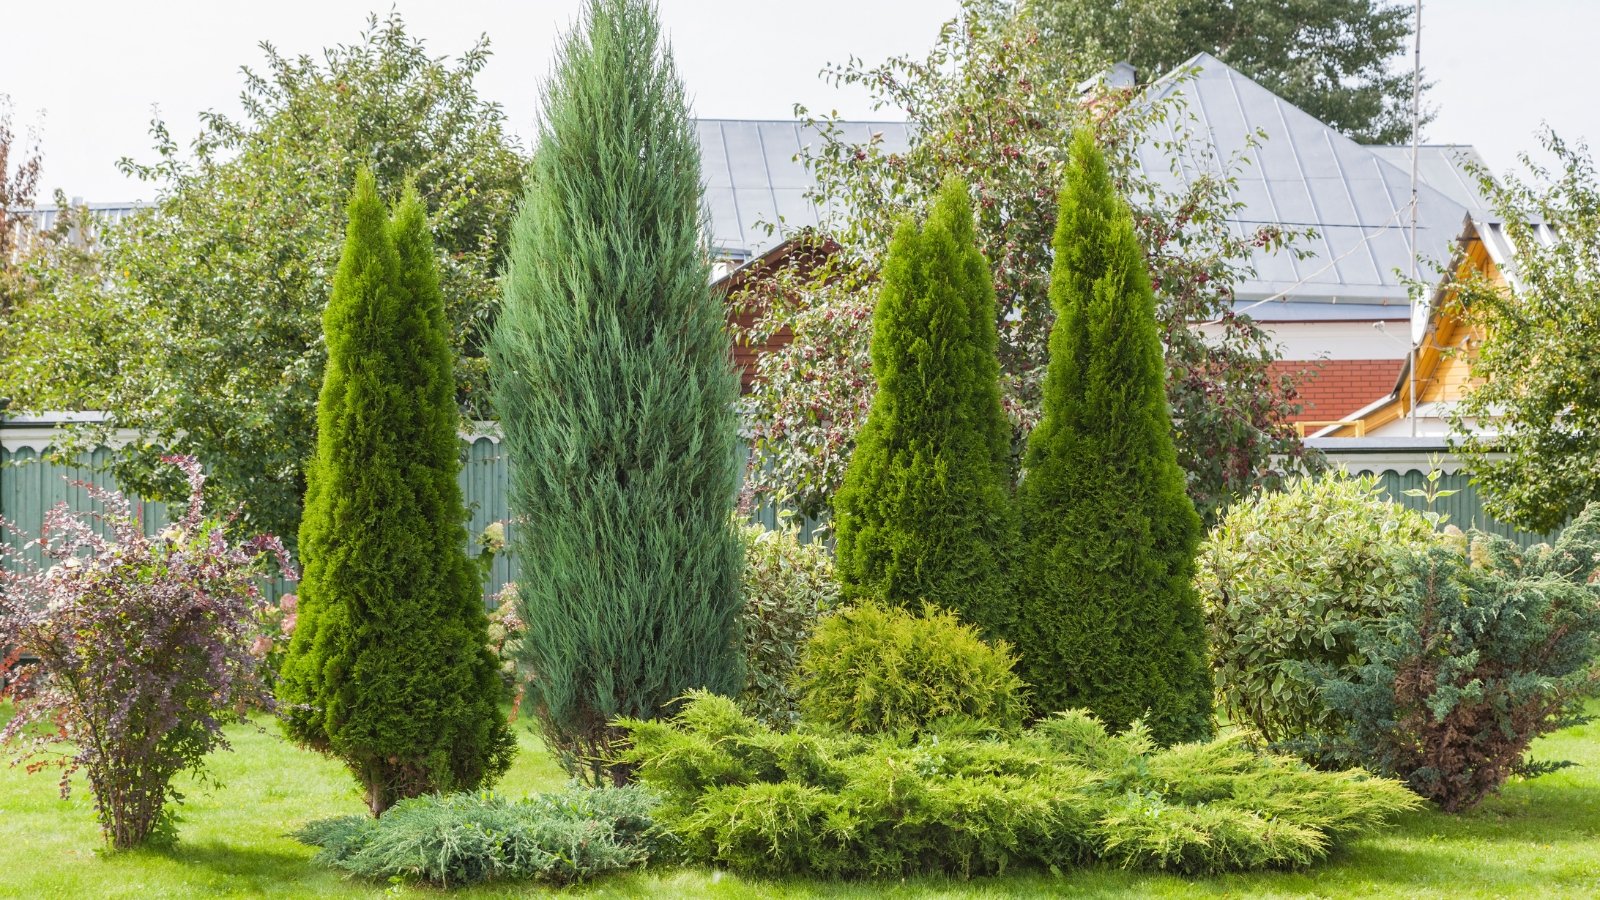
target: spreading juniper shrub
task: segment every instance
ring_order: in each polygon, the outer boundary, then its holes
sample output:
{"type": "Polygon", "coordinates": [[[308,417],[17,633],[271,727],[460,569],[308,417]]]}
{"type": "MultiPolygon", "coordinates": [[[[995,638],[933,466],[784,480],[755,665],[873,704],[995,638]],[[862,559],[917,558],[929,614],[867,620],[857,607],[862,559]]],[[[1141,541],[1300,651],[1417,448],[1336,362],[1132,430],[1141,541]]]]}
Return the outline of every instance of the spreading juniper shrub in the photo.
{"type": "Polygon", "coordinates": [[[575,785],[562,791],[537,794],[516,802],[488,792],[424,796],[400,802],[375,820],[369,816],[348,816],[309,823],[294,834],[299,841],[320,848],[315,861],[362,878],[426,883],[441,887],[458,887],[490,881],[533,880],[557,884],[572,883],[646,864],[657,848],[659,836],[652,819],[653,793],[638,787],[592,789],[575,785]]]}

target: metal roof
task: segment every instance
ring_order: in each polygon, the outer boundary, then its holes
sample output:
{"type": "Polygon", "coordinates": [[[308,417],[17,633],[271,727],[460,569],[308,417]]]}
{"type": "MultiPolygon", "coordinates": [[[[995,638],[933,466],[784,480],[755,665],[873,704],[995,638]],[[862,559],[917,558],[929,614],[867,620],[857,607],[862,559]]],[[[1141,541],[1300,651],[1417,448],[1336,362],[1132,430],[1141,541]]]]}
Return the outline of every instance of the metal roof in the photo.
{"type": "MultiPolygon", "coordinates": [[[[1418,147],[1418,180],[1450,197],[1475,215],[1486,213],[1491,207],[1489,200],[1482,194],[1476,170],[1488,171],[1486,165],[1474,147],[1460,144],[1424,144],[1418,147]]],[[[1366,149],[1410,175],[1412,149],[1409,145],[1371,145],[1366,149]]]]}
{"type": "MultiPolygon", "coordinates": [[[[711,215],[713,246],[726,253],[747,258],[758,256],[782,241],[784,232],[821,224],[824,214],[805,195],[815,181],[798,156],[804,148],[820,149],[821,137],[817,130],[797,121],[759,120],[699,119],[697,125],[700,139],[707,200],[711,215]]],[[[910,126],[903,122],[849,122],[839,125],[845,141],[865,144],[877,134],[888,153],[905,149],[910,144],[910,126]]]]}
{"type": "MultiPolygon", "coordinates": [[[[1243,204],[1234,227],[1242,234],[1267,223],[1316,232],[1297,245],[1310,253],[1301,260],[1288,253],[1258,252],[1254,258],[1255,276],[1240,283],[1235,292],[1242,306],[1276,296],[1297,303],[1409,304],[1401,273],[1410,271],[1409,172],[1384,157],[1393,151],[1360,145],[1210,55],[1202,52],[1150,87],[1151,96],[1180,98],[1187,121],[1168,122],[1167,140],[1188,137],[1177,171],[1159,147],[1148,145],[1140,150],[1140,162],[1151,176],[1171,183],[1220,170],[1221,161],[1240,153],[1245,164],[1237,173],[1236,199],[1243,204]],[[1249,148],[1252,135],[1265,137],[1249,148]]],[[[1445,263],[1468,209],[1455,198],[1419,177],[1417,238],[1425,277],[1435,270],[1427,262],[1445,263]]],[[[1273,318],[1272,303],[1250,310],[1258,318],[1273,318]]]]}

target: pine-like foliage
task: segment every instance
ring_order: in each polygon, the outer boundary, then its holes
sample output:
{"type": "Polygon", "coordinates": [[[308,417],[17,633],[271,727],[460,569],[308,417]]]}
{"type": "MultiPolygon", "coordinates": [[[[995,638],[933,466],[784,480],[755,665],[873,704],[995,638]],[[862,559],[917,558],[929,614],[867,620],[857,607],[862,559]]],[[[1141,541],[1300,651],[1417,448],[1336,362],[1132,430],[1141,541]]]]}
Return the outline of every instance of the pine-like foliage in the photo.
{"type": "Polygon", "coordinates": [[[378,815],[398,800],[436,791],[473,790],[496,780],[511,763],[515,743],[497,706],[505,691],[487,646],[487,621],[474,568],[466,553],[465,511],[458,483],[458,421],[448,329],[421,201],[409,191],[390,222],[371,173],[361,174],[350,203],[346,243],[324,319],[329,360],[319,401],[317,452],[307,471],[308,488],[300,544],[304,565],[298,621],[277,689],[291,737],[343,760],[363,784],[371,812],[378,815]]]}
{"type": "Polygon", "coordinates": [[[1005,560],[1018,535],[1009,486],[1009,427],[1000,400],[995,296],[987,263],[977,247],[967,185],[954,179],[945,183],[923,228],[905,221],[896,232],[884,266],[871,343],[872,365],[878,388],[836,501],[838,572],[848,599],[877,600],[919,611],[925,601],[940,606],[991,632],[1002,631],[1011,614],[1005,560]]]}
{"type": "Polygon", "coordinates": [[[1083,130],[1074,139],[1055,238],[1051,296],[1057,319],[1052,331],[1041,422],[1031,433],[1019,495],[1026,563],[1020,590],[1021,620],[1014,640],[1040,712],[1086,706],[1116,729],[1143,717],[1157,740],[1166,743],[1200,738],[1210,734],[1212,689],[1205,662],[1205,634],[1192,576],[1201,526],[1177,463],[1164,385],[1164,360],[1154,316],[1154,298],[1129,209],[1116,191],[1091,133],[1083,130]]]}
{"type": "Polygon", "coordinates": [[[720,302],[712,295],[703,226],[699,145],[675,65],[663,41],[653,5],[643,0],[594,0],[560,50],[526,190],[513,228],[502,309],[490,344],[491,376],[511,467],[510,508],[518,520],[511,538],[519,556],[523,662],[532,679],[528,696],[550,742],[574,771],[593,779],[627,777],[604,764],[615,716],[657,717],[693,687],[736,696],[743,682],[738,636],[740,545],[732,517],[739,477],[735,405],[739,390],[720,302]]]}

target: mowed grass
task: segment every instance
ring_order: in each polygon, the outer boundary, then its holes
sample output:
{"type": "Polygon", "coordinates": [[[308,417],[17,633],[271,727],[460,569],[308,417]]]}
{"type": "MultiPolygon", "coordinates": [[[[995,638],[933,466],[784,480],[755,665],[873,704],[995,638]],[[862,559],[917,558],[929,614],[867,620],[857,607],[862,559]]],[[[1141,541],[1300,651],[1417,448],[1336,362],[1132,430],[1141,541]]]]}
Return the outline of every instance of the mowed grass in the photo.
{"type": "MultiPolygon", "coordinates": [[[[1408,815],[1393,828],[1358,841],[1324,865],[1305,872],[1274,872],[1194,880],[1101,868],[961,881],[940,878],[845,884],[798,880],[760,881],[698,869],[655,869],[566,889],[563,893],[600,897],[804,898],[815,897],[1226,897],[1230,898],[1347,897],[1488,897],[1600,898],[1600,722],[1547,737],[1536,749],[1541,758],[1571,759],[1582,765],[1529,781],[1516,781],[1468,815],[1450,816],[1430,811],[1408,815]]],[[[102,854],[89,794],[79,786],[70,801],[60,801],[53,776],[0,767],[0,898],[318,897],[443,896],[439,890],[352,881],[311,863],[312,852],[286,835],[308,820],[364,811],[354,784],[337,763],[287,744],[274,726],[264,729],[232,728],[234,752],[215,754],[211,764],[222,784],[214,788],[188,787],[176,849],[102,854]]],[[[512,796],[563,784],[564,776],[533,735],[519,723],[522,752],[500,789],[512,796]]],[[[535,884],[510,884],[452,893],[464,897],[530,896],[547,892],[535,884]]]]}

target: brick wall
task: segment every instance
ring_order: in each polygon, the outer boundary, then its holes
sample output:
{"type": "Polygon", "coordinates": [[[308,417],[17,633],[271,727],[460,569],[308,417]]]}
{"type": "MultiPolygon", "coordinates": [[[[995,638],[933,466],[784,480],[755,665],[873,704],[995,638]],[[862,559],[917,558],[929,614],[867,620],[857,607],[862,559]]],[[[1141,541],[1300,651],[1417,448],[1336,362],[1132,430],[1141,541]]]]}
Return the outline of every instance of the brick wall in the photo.
{"type": "Polygon", "coordinates": [[[1292,421],[1322,421],[1335,420],[1356,411],[1389,394],[1393,389],[1404,363],[1402,359],[1374,359],[1370,360],[1327,360],[1319,362],[1281,361],[1271,364],[1274,374],[1304,373],[1298,379],[1299,401],[1303,409],[1292,421]]]}

